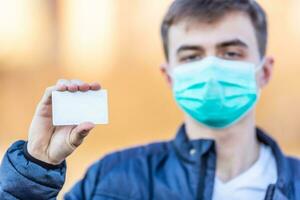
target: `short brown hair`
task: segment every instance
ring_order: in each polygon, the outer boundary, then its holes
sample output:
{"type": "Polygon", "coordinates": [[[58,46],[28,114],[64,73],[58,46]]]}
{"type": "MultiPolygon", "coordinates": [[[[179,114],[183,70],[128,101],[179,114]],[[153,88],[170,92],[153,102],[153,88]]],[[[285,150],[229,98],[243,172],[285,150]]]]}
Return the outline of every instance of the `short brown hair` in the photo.
{"type": "Polygon", "coordinates": [[[169,36],[168,36],[170,27],[183,20],[204,21],[208,23],[214,22],[218,20],[226,14],[233,11],[239,11],[244,12],[249,15],[250,18],[255,29],[259,48],[259,52],[262,58],[266,54],[267,40],[268,34],[267,21],[267,17],[262,7],[254,0],[174,0],[165,16],[161,25],[161,34],[163,42],[164,51],[167,61],[169,58],[168,46],[169,44],[169,36]]]}

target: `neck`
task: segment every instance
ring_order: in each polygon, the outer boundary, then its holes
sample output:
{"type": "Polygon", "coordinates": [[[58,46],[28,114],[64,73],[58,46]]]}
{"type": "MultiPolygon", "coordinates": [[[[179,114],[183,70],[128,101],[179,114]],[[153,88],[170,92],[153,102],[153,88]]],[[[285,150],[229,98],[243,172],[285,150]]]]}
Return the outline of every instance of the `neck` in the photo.
{"type": "Polygon", "coordinates": [[[244,118],[238,123],[230,127],[225,129],[217,130],[211,129],[203,126],[188,116],[186,116],[185,123],[187,134],[190,140],[197,139],[211,139],[215,140],[216,144],[217,160],[217,166],[216,175],[221,181],[226,182],[230,180],[239,175],[251,167],[259,157],[259,142],[256,137],[255,123],[253,110],[244,118]]]}

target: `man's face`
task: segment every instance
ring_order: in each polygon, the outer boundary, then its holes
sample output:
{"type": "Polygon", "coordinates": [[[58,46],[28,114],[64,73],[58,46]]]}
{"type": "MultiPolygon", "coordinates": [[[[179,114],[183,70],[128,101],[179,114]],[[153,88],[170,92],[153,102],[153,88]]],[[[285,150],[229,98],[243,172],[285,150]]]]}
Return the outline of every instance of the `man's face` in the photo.
{"type": "MultiPolygon", "coordinates": [[[[169,31],[169,63],[163,66],[166,70],[171,69],[185,63],[200,60],[208,56],[215,56],[223,59],[244,61],[254,63],[257,65],[261,64],[261,59],[254,27],[249,16],[241,12],[232,12],[225,15],[224,17],[217,21],[212,23],[184,21],[172,26],[169,31]]],[[[268,57],[265,61],[263,70],[257,74],[257,80],[259,87],[265,86],[269,80],[272,71],[273,59],[268,57]]],[[[164,74],[168,77],[167,73],[164,74]]]]}

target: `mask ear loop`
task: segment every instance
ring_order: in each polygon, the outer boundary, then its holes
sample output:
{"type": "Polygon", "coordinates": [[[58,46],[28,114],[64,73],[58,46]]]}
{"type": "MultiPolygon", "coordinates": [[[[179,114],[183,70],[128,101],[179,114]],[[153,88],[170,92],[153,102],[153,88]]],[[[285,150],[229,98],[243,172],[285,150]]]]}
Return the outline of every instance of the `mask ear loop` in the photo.
{"type": "Polygon", "coordinates": [[[255,69],[256,73],[262,69],[263,69],[264,66],[266,61],[266,57],[263,57],[260,63],[257,65],[255,69]]]}
{"type": "MultiPolygon", "coordinates": [[[[260,63],[258,63],[260,64],[256,66],[255,71],[257,73],[264,68],[265,63],[266,61],[266,57],[263,57],[260,63]]],[[[261,88],[259,87],[257,87],[257,95],[258,97],[256,98],[260,99],[261,95],[261,88]]]]}

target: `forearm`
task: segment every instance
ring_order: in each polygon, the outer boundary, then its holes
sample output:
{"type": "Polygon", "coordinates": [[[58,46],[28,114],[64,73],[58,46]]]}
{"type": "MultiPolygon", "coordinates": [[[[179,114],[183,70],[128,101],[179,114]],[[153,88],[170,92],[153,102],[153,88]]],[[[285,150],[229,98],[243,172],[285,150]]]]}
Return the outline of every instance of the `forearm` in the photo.
{"type": "Polygon", "coordinates": [[[6,199],[30,199],[32,200],[37,199],[41,200],[46,199],[55,199],[64,184],[66,168],[65,162],[57,166],[46,166],[31,159],[24,152],[24,145],[27,144],[23,141],[18,141],[11,146],[6,153],[1,164],[0,169],[0,197],[6,199]]]}

